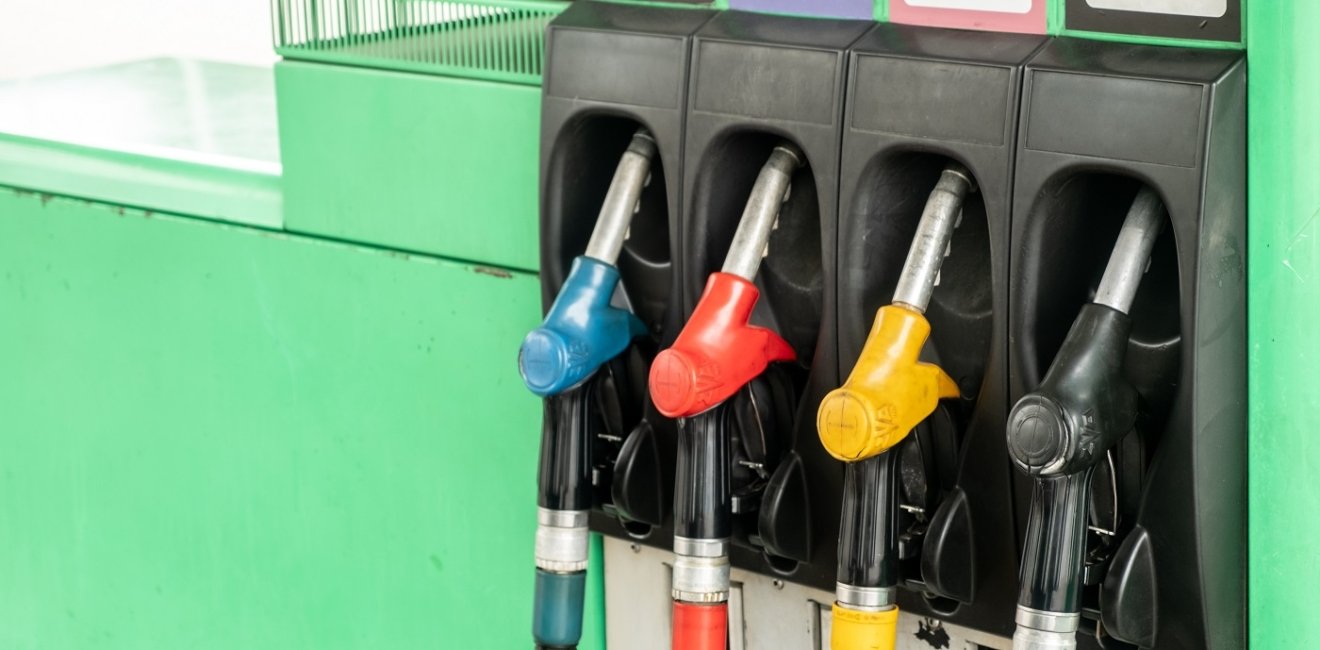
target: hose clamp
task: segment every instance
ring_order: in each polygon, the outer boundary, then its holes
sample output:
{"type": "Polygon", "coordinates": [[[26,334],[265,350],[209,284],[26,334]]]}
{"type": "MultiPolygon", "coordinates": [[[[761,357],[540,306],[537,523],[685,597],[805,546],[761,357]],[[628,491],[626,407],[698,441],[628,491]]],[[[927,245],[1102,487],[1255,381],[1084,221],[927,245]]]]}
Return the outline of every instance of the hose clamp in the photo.
{"type": "Polygon", "coordinates": [[[544,570],[559,573],[569,573],[586,570],[588,562],[589,544],[589,530],[587,526],[588,511],[565,511],[540,508],[538,512],[538,525],[535,538],[535,562],[537,567],[544,570]]]}
{"type": "Polygon", "coordinates": [[[842,583],[836,583],[836,599],[838,603],[850,609],[861,611],[882,611],[896,605],[896,587],[859,587],[842,583]]]}
{"type": "Polygon", "coordinates": [[[700,539],[675,536],[673,543],[673,550],[676,555],[693,557],[716,558],[728,555],[728,539],[700,539]]]}
{"type": "Polygon", "coordinates": [[[1053,632],[1018,626],[1013,637],[1013,650],[1074,650],[1077,645],[1075,633],[1053,632]]]}
{"type": "Polygon", "coordinates": [[[712,558],[677,555],[673,568],[672,599],[690,603],[718,603],[727,601],[730,587],[730,563],[727,556],[716,557],[712,558]]]}

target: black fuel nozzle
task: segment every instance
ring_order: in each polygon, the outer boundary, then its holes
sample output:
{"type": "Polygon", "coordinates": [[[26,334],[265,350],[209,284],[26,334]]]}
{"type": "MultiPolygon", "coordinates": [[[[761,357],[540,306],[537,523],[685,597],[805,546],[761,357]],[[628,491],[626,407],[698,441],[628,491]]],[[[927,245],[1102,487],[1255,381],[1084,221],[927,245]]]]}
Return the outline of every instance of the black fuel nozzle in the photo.
{"type": "Polygon", "coordinates": [[[1035,479],[1021,570],[1014,650],[1075,649],[1075,635],[1080,622],[1080,586],[1085,547],[1090,480],[1094,470],[1112,448],[1134,427],[1138,409],[1137,392],[1124,376],[1124,362],[1131,326],[1129,311],[1165,218],[1162,202],[1150,188],[1141,189],[1128,212],[1093,302],[1083,307],[1038,389],[1020,399],[1009,414],[1007,430],[1008,450],[1016,466],[1035,479]]]}
{"type": "Polygon", "coordinates": [[[1131,328],[1129,315],[1108,306],[1092,303],[1083,307],[1041,385],[1033,392],[1020,399],[1010,413],[1007,427],[1009,453],[1019,469],[1032,476],[1056,476],[1086,471],[1098,464],[1109,450],[1130,430],[1137,417],[1137,393],[1124,376],[1123,364],[1131,328]]]}

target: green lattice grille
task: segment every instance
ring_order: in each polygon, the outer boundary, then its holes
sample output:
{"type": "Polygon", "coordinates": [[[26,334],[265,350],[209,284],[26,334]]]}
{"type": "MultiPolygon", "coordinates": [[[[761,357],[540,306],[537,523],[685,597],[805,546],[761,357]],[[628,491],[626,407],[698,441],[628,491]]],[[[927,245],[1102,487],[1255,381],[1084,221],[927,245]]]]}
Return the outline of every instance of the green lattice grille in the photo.
{"type": "Polygon", "coordinates": [[[276,51],[285,57],[536,84],[540,82],[546,25],[567,3],[545,0],[481,0],[462,2],[423,0],[272,0],[276,51]]]}

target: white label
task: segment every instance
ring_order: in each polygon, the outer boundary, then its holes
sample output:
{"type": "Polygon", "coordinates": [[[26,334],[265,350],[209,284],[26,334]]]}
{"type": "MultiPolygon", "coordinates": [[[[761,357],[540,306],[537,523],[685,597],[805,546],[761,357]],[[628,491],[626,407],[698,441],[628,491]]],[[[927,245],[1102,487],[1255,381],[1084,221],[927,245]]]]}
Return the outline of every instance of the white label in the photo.
{"type": "Polygon", "coordinates": [[[1215,18],[1224,16],[1228,7],[1228,0],[1087,0],[1087,4],[1093,8],[1148,13],[1215,18]]]}
{"type": "MultiPolygon", "coordinates": [[[[912,7],[927,8],[967,10],[1006,13],[1025,14],[1031,11],[1033,2],[1042,0],[903,0],[904,4],[912,7]]],[[[1144,0],[1129,0],[1138,4],[1144,0]]]]}

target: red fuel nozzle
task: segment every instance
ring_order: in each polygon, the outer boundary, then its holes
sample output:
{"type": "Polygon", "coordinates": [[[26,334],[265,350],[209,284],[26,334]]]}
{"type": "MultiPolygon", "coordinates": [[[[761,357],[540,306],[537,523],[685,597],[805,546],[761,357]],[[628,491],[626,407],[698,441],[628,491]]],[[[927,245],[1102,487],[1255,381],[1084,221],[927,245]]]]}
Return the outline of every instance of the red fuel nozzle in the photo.
{"type": "Polygon", "coordinates": [[[724,401],[765,370],[772,361],[792,361],[796,354],[785,340],[771,330],[747,324],[760,292],[751,281],[735,275],[720,272],[710,275],[705,291],[692,315],[672,347],[659,353],[652,366],[649,381],[651,397],[660,412],[669,417],[686,417],[700,413],[724,401]]]}

